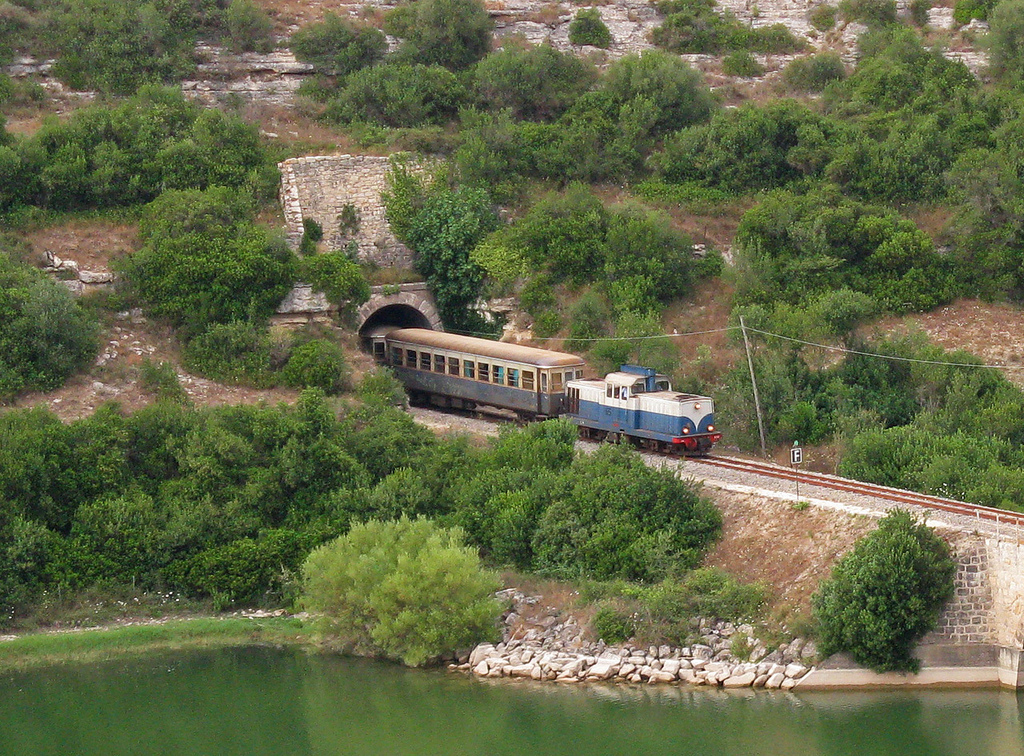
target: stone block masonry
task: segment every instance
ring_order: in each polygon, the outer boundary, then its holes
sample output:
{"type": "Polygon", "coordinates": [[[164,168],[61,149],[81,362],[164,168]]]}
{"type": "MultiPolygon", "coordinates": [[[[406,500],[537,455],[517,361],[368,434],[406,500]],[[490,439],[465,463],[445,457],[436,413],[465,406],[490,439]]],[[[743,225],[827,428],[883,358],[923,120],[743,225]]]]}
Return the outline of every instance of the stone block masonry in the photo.
{"type": "Polygon", "coordinates": [[[279,164],[282,176],[280,194],[290,243],[296,248],[302,237],[304,219],[313,219],[324,229],[324,244],[331,250],[344,249],[351,240],[356,243],[359,259],[385,267],[412,268],[413,253],[394,236],[387,222],[381,194],[386,187],[386,174],[389,166],[388,157],[337,155],[300,157],[284,161],[279,164]],[[354,209],[358,223],[354,232],[346,232],[338,219],[348,206],[354,209]]]}

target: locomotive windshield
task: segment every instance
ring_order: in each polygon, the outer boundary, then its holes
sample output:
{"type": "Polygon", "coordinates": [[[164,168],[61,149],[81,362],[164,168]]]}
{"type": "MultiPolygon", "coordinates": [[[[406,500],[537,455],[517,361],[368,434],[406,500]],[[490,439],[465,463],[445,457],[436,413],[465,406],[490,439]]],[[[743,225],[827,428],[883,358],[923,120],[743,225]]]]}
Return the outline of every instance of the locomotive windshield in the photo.
{"type": "Polygon", "coordinates": [[[670,391],[671,389],[670,383],[668,379],[663,377],[659,376],[655,383],[655,391],[670,391]]]}

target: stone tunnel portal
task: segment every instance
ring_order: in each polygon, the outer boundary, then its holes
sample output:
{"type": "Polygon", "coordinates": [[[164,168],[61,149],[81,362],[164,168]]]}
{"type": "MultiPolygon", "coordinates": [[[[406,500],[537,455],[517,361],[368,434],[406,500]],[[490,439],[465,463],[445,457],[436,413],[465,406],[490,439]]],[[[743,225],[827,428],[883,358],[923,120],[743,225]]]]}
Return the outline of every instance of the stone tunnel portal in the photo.
{"type": "Polygon", "coordinates": [[[435,329],[427,315],[409,304],[391,304],[374,311],[365,321],[358,331],[364,345],[368,345],[371,338],[394,328],[414,328],[435,329]]]}

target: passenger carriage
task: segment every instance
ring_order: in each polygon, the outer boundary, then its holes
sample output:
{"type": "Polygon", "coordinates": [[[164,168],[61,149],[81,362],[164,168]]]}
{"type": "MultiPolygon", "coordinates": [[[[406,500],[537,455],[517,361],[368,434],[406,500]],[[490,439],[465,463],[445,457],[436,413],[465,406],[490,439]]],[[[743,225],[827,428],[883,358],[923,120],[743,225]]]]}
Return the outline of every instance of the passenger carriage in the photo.
{"type": "Polygon", "coordinates": [[[571,354],[418,328],[401,328],[372,338],[374,355],[378,361],[390,366],[416,403],[433,403],[445,407],[472,409],[480,405],[510,409],[522,417],[554,417],[564,413],[566,405],[565,387],[569,381],[582,378],[585,364],[581,358],[571,354]]]}

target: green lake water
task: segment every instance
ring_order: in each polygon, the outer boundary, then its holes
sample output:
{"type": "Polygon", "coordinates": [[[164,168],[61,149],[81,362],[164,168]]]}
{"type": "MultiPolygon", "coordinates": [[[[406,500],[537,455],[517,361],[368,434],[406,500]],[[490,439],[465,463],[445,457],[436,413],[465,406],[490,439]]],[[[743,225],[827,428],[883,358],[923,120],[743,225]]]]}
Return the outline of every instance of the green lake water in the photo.
{"type": "Polygon", "coordinates": [[[314,754],[410,756],[460,754],[485,756],[567,754],[602,756],[617,754],[835,756],[850,754],[908,756],[1024,756],[1024,694],[996,690],[785,694],[723,691],[681,687],[566,686],[520,682],[481,681],[450,673],[408,670],[386,664],[277,650],[251,648],[170,654],[110,663],[61,667],[0,675],[0,755],[205,755],[314,754]]]}

